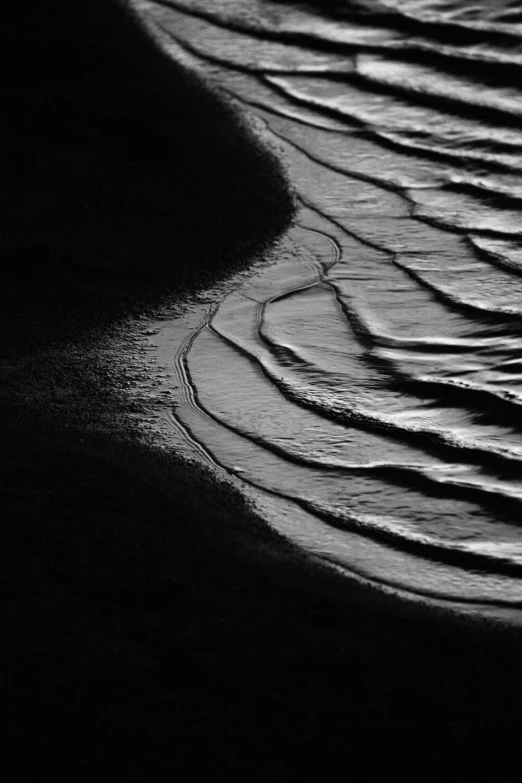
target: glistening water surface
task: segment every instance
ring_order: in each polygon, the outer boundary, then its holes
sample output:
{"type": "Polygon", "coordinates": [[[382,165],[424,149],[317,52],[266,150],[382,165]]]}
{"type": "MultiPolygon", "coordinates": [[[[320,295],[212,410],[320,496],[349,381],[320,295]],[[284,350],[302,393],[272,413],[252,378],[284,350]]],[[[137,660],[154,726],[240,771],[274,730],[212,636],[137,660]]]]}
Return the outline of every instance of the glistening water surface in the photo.
{"type": "Polygon", "coordinates": [[[263,261],[231,283],[221,297],[162,327],[155,339],[179,395],[167,418],[205,460],[219,464],[271,498],[273,520],[284,533],[314,553],[376,581],[422,595],[516,609],[522,602],[522,84],[522,3],[379,2],[333,2],[304,5],[264,0],[139,2],[171,56],[196,69],[231,96],[281,156],[300,203],[296,221],[263,261]]]}

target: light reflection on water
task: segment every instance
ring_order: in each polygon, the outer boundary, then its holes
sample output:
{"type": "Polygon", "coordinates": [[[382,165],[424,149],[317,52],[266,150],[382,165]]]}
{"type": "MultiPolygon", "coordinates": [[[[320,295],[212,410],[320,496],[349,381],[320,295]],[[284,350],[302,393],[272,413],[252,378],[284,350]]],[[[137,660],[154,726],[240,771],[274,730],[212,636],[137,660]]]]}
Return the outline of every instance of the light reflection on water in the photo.
{"type": "MultiPolygon", "coordinates": [[[[497,71],[486,85],[479,69],[471,75],[460,65],[482,54],[500,66],[510,57],[517,68],[517,55],[494,39],[442,40],[440,28],[429,45],[438,49],[443,64],[428,65],[422,56],[428,45],[394,20],[373,27],[360,18],[317,22],[317,13],[253,3],[204,4],[189,0],[172,4],[199,13],[199,17],[144,3],[168,37],[172,56],[181,42],[187,60],[236,96],[266,140],[279,151],[302,204],[294,225],[261,265],[232,283],[209,313],[162,326],[155,343],[179,384],[179,400],[167,416],[170,426],[183,429],[187,444],[260,491],[282,510],[271,521],[304,548],[385,584],[456,600],[516,604],[522,600],[521,449],[519,408],[522,391],[521,343],[520,214],[522,137],[517,123],[521,105],[518,87],[497,71]],[[312,43],[321,36],[351,47],[321,50],[312,43]]],[[[444,2],[415,6],[463,24],[466,16],[444,2]]],[[[410,4],[400,3],[400,12],[410,13],[410,4]]]]}

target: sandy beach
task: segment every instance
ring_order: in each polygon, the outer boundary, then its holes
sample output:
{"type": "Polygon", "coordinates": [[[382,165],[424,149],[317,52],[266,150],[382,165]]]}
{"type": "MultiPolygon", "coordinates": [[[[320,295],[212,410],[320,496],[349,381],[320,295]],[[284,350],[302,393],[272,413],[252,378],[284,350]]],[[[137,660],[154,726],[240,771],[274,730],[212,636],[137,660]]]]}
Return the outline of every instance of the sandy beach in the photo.
{"type": "Polygon", "coordinates": [[[0,33],[2,57],[2,184],[0,189],[1,319],[2,522],[1,537],[2,638],[0,644],[5,758],[15,758],[18,770],[99,775],[115,765],[126,780],[148,780],[156,773],[172,772],[190,780],[198,774],[284,780],[305,774],[325,777],[361,761],[399,769],[413,760],[428,764],[516,743],[521,723],[520,631],[516,626],[407,603],[352,581],[299,550],[267,525],[232,484],[144,439],[130,401],[128,364],[136,345],[129,336],[167,301],[180,308],[195,293],[248,266],[290,226],[296,208],[292,187],[283,165],[232,105],[159,49],[123,3],[95,0],[71,3],[33,1],[10,13],[0,33]]]}

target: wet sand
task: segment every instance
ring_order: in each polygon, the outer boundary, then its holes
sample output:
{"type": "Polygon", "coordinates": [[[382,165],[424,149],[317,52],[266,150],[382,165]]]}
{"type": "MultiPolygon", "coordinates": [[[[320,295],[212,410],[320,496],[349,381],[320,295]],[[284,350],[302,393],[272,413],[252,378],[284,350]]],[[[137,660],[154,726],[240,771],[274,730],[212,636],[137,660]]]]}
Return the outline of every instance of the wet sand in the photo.
{"type": "Polygon", "coordinates": [[[125,327],[149,315],[165,296],[181,302],[193,291],[250,262],[290,221],[293,207],[289,189],[275,160],[246,132],[237,116],[187,73],[165,61],[115,4],[89,2],[84,7],[34,2],[22,18],[13,11],[1,34],[6,63],[2,79],[4,174],[1,194],[2,356],[2,472],[4,479],[2,519],[2,709],[6,722],[4,760],[11,752],[20,769],[100,773],[114,764],[129,779],[149,779],[151,772],[246,774],[252,779],[289,778],[300,772],[325,774],[371,754],[397,766],[414,757],[427,761],[473,752],[482,743],[490,749],[515,739],[520,727],[520,639],[518,630],[408,606],[350,582],[297,551],[269,529],[231,486],[143,441],[133,424],[135,412],[122,391],[131,383],[123,355],[110,352],[115,335],[131,356],[135,347],[125,327]]]}

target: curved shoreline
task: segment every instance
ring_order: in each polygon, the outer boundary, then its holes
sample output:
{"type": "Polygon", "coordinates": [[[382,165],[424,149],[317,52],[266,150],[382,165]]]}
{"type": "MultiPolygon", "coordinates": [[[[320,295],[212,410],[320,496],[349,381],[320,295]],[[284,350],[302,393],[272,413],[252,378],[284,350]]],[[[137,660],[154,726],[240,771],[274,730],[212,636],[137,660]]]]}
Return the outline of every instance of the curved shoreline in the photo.
{"type": "MultiPolygon", "coordinates": [[[[360,580],[375,590],[395,595],[398,602],[425,604],[424,611],[470,614],[479,618],[520,625],[520,596],[510,595],[511,585],[498,580],[503,570],[476,575],[478,558],[466,563],[466,553],[455,552],[455,558],[442,557],[437,549],[432,559],[428,541],[413,541],[391,528],[383,535],[376,535],[371,523],[343,524],[340,510],[329,512],[287,491],[279,490],[269,466],[265,475],[255,457],[262,461],[265,450],[275,459],[281,458],[280,470],[292,459],[291,454],[232,425],[210,409],[200,397],[206,392],[205,375],[219,383],[220,373],[234,375],[233,358],[229,365],[221,355],[214,363],[208,350],[199,348],[205,366],[201,390],[191,372],[198,369],[198,359],[190,360],[193,346],[205,334],[214,334],[228,342],[226,334],[212,324],[229,297],[241,297],[244,286],[269,293],[271,301],[287,294],[289,284],[282,270],[278,270],[277,255],[284,255],[284,238],[273,264],[255,266],[248,275],[236,276],[219,289],[207,290],[182,313],[159,312],[144,332],[147,349],[137,377],[141,378],[140,391],[131,392],[132,399],[140,400],[153,440],[207,465],[216,475],[230,481],[260,506],[271,506],[270,525],[308,556],[334,564],[346,577],[348,583],[360,580]],[[386,545],[391,537],[393,554],[386,545]],[[335,532],[337,528],[342,532],[338,539],[335,532]],[[467,566],[461,573],[462,559],[467,566]],[[257,464],[257,473],[249,464],[257,464]],[[277,513],[278,502],[283,510],[277,513]]],[[[250,318],[244,314],[234,330],[242,329],[245,335],[243,347],[230,338],[232,347],[248,360],[257,362],[249,347],[250,318]]],[[[299,291],[307,282],[309,275],[304,267],[302,279],[294,278],[293,283],[299,291]]],[[[262,358],[257,356],[261,372],[266,372],[268,381],[274,381],[262,358]]],[[[306,458],[294,457],[297,465],[308,465],[306,458]]],[[[249,293],[243,293],[246,302],[249,293]]]]}

